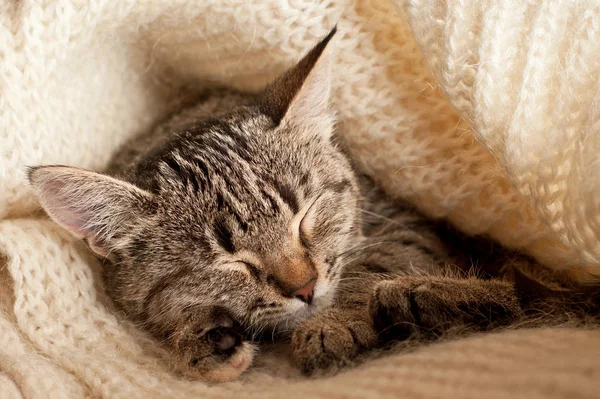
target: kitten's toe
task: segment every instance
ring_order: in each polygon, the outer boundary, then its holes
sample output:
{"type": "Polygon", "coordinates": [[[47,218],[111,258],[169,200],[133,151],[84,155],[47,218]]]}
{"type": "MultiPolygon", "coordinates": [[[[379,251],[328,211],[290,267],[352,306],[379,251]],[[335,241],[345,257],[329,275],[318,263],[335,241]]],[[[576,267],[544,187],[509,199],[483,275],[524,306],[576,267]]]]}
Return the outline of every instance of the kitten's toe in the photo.
{"type": "Polygon", "coordinates": [[[294,332],[292,339],[292,344],[295,361],[305,374],[310,375],[319,370],[334,370],[349,365],[363,349],[374,346],[377,340],[373,327],[363,318],[358,318],[333,311],[326,311],[325,313],[315,318],[307,320],[299,325],[294,332]]]}
{"type": "Polygon", "coordinates": [[[294,356],[297,363],[305,374],[310,374],[319,369],[327,369],[333,367],[339,367],[343,366],[345,362],[353,357],[354,353],[354,349],[351,335],[342,325],[333,324],[315,324],[308,326],[304,326],[294,332],[293,341],[294,356]]]}
{"type": "Polygon", "coordinates": [[[239,329],[239,325],[232,320],[229,316],[221,314],[213,320],[213,325],[210,329],[198,328],[186,328],[178,333],[175,343],[175,349],[179,359],[178,367],[185,376],[202,379],[211,382],[223,382],[236,379],[251,365],[256,347],[244,341],[239,329]]]}
{"type": "MultiPolygon", "coordinates": [[[[226,338],[221,340],[215,347],[213,358],[218,360],[208,367],[204,366],[199,368],[197,362],[195,367],[190,364],[191,368],[198,370],[203,375],[203,379],[212,382],[224,382],[237,379],[240,375],[246,371],[252,362],[256,348],[250,343],[236,340],[235,345],[231,346],[234,338],[226,338]]],[[[197,357],[193,360],[199,361],[203,361],[197,357]]]]}

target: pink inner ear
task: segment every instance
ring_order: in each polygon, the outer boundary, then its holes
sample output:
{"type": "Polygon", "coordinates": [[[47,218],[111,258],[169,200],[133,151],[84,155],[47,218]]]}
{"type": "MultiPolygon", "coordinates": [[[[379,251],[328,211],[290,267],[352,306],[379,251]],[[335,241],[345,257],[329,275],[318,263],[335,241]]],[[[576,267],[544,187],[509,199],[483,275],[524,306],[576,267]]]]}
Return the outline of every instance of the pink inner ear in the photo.
{"type": "Polygon", "coordinates": [[[140,189],[131,184],[109,176],[75,168],[56,166],[38,167],[31,171],[29,177],[42,206],[53,220],[68,230],[78,238],[85,238],[94,252],[103,255],[119,231],[124,229],[141,202],[151,199],[151,194],[140,189]]]}
{"type": "Polygon", "coordinates": [[[102,257],[106,257],[108,255],[107,246],[106,242],[99,237],[97,236],[92,236],[94,237],[84,239],[90,249],[91,250],[98,255],[102,257]]]}
{"type": "Polygon", "coordinates": [[[99,196],[92,190],[85,190],[84,187],[92,187],[85,178],[65,173],[46,173],[34,181],[34,185],[38,192],[41,204],[51,218],[78,238],[83,238],[88,242],[91,249],[102,256],[104,243],[98,235],[97,227],[92,219],[97,217],[99,196]]]}
{"type": "Polygon", "coordinates": [[[73,203],[73,195],[69,196],[66,187],[68,185],[59,178],[45,179],[40,186],[41,192],[40,201],[42,206],[53,220],[79,237],[86,237],[87,235],[84,229],[86,221],[84,212],[77,205],[73,203]]]}
{"type": "Polygon", "coordinates": [[[57,223],[68,230],[78,238],[83,238],[86,242],[91,250],[98,255],[103,257],[107,255],[106,242],[99,236],[97,231],[93,227],[92,221],[94,209],[93,202],[87,200],[86,195],[82,195],[81,191],[73,188],[71,182],[66,182],[59,177],[44,179],[39,188],[41,192],[40,200],[43,207],[51,218],[57,223]]]}
{"type": "Polygon", "coordinates": [[[329,115],[330,87],[330,68],[328,55],[324,54],[307,77],[295,98],[292,101],[284,119],[288,121],[304,121],[307,119],[315,119],[324,118],[329,115]]]}

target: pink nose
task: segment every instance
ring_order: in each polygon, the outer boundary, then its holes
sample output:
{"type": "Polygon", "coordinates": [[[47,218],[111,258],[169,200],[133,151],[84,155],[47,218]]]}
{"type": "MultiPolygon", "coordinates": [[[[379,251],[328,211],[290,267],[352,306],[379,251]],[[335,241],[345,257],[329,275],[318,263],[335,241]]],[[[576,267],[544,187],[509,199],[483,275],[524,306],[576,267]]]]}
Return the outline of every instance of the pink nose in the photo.
{"type": "Polygon", "coordinates": [[[296,290],[292,294],[292,296],[303,301],[308,304],[312,303],[314,287],[317,280],[315,277],[302,287],[296,290]]]}

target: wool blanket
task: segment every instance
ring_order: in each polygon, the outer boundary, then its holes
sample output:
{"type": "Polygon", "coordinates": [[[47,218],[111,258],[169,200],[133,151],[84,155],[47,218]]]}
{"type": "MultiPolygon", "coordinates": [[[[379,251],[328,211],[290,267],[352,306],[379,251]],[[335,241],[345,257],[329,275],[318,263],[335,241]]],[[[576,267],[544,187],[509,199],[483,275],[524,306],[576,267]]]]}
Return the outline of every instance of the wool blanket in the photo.
{"type": "Polygon", "coordinates": [[[216,386],[182,379],[170,373],[151,342],[115,314],[103,291],[99,264],[77,241],[45,217],[27,185],[24,170],[29,165],[57,163],[101,171],[114,151],[127,139],[147,129],[178,106],[183,93],[208,85],[228,85],[254,92],[293,63],[337,23],[339,31],[333,43],[333,105],[338,113],[341,137],[358,165],[393,196],[407,198],[432,218],[445,218],[468,234],[483,234],[532,256],[549,267],[576,272],[580,278],[600,273],[600,202],[599,198],[600,62],[600,5],[597,1],[525,0],[262,0],[258,3],[240,0],[147,0],[143,1],[77,0],[2,0],[0,6],[0,398],[151,398],[174,397],[223,398],[338,398],[445,397],[488,398],[597,397],[600,387],[600,331],[566,328],[515,330],[441,343],[368,362],[334,376],[308,379],[299,376],[286,357],[275,352],[264,355],[240,381],[216,386]]]}

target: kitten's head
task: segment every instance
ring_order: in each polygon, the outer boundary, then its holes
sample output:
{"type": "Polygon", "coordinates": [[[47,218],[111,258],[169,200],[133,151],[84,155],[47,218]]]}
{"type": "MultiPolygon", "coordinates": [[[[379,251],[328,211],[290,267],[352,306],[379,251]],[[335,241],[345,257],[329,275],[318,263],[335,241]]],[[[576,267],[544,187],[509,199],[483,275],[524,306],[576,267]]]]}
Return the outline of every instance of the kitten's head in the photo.
{"type": "Polygon", "coordinates": [[[333,31],[294,67],[270,85],[257,99],[226,114],[192,123],[149,152],[134,169],[125,174],[127,181],[75,168],[52,166],[33,168],[29,176],[43,207],[55,221],[86,240],[92,250],[112,261],[106,270],[107,288],[117,304],[134,318],[159,323],[195,306],[224,308],[245,325],[255,329],[289,327],[331,303],[345,258],[357,238],[358,214],[358,189],[351,166],[332,140],[334,118],[329,108],[330,78],[328,57],[323,52],[333,31]]]}

